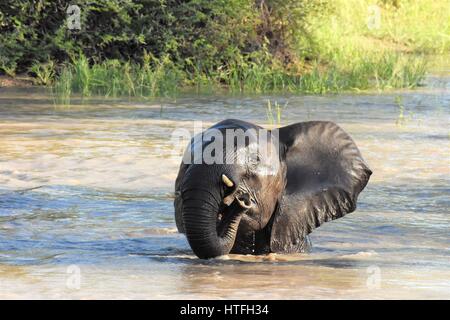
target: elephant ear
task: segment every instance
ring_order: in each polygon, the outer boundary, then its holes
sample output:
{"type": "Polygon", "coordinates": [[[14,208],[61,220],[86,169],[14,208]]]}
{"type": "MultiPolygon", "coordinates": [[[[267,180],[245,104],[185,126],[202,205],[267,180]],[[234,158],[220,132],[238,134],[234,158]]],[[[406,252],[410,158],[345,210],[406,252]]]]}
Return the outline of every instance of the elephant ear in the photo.
{"type": "Polygon", "coordinates": [[[287,183],[286,188],[275,213],[271,233],[270,247],[272,252],[301,252],[305,250],[306,236],[313,230],[325,222],[339,218],[355,210],[358,195],[366,185],[372,172],[368,167],[351,137],[337,125],[331,122],[312,121],[294,124],[279,129],[281,156],[287,167],[287,183]]]}
{"type": "Polygon", "coordinates": [[[185,233],[184,225],[182,219],[182,215],[183,203],[181,195],[181,183],[184,177],[186,171],[188,167],[188,165],[182,162],[179,169],[175,184],[175,196],[174,200],[175,218],[176,225],[178,232],[183,233],[185,233]]]}

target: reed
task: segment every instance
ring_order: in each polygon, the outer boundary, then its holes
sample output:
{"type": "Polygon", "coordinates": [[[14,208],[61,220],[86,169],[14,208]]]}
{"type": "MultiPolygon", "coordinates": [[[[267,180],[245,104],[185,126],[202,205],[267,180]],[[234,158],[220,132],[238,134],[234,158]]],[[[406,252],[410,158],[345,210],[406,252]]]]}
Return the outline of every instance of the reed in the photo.
{"type": "Polygon", "coordinates": [[[288,103],[288,101],[283,105],[279,104],[276,100],[274,103],[272,108],[272,102],[269,100],[267,100],[266,110],[266,114],[269,126],[270,125],[281,125],[282,121],[282,111],[287,107],[288,103]]]}
{"type": "Polygon", "coordinates": [[[89,97],[93,95],[109,97],[127,96],[134,97],[148,97],[170,95],[174,95],[180,85],[182,77],[182,72],[177,69],[167,58],[160,60],[154,59],[150,65],[148,58],[143,65],[129,62],[121,62],[118,60],[107,60],[101,63],[95,64],[91,64],[85,56],[81,55],[73,59],[69,65],[64,66],[55,82],[54,93],[63,97],[72,93],[81,95],[83,97],[89,97]]]}
{"type": "Polygon", "coordinates": [[[54,79],[56,66],[54,62],[55,61],[50,60],[46,63],[41,63],[37,61],[36,60],[30,68],[29,71],[34,77],[34,83],[38,85],[48,86],[51,85],[54,79]]]}
{"type": "Polygon", "coordinates": [[[315,94],[336,93],[344,91],[377,89],[381,90],[393,88],[412,88],[420,84],[426,73],[426,65],[424,57],[401,53],[381,52],[368,54],[363,52],[354,52],[335,55],[326,67],[319,62],[315,62],[311,65],[310,69],[302,74],[293,74],[278,68],[274,68],[254,63],[243,66],[235,66],[225,71],[213,73],[209,76],[199,73],[186,73],[177,68],[167,59],[159,60],[141,65],[115,60],[108,60],[99,64],[90,65],[85,57],[74,59],[70,65],[64,67],[55,82],[54,93],[62,100],[67,101],[69,95],[77,94],[83,97],[95,96],[116,97],[123,96],[138,97],[174,96],[181,90],[195,90],[199,92],[213,92],[225,88],[232,93],[271,93],[282,92],[315,94]]]}
{"type": "Polygon", "coordinates": [[[59,76],[55,82],[51,89],[53,95],[54,103],[57,105],[69,105],[71,101],[73,81],[73,77],[72,72],[70,68],[67,68],[62,70],[59,76]]]}

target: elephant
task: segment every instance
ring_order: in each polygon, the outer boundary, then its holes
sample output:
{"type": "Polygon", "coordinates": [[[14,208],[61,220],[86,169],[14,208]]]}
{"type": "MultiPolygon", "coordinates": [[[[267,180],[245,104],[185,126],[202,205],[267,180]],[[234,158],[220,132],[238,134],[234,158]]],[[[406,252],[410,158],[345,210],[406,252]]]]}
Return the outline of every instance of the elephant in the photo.
{"type": "Polygon", "coordinates": [[[216,124],[191,139],[184,156],[175,183],[175,220],[178,231],[185,234],[192,250],[200,259],[208,259],[232,253],[257,255],[272,253],[290,253],[305,252],[308,246],[308,234],[326,222],[337,219],[355,210],[359,193],[365,188],[372,173],[351,137],[335,123],[326,121],[312,121],[295,123],[278,129],[266,130],[259,126],[242,120],[228,119],[216,124]],[[230,130],[238,132],[231,142],[232,148],[216,148],[210,154],[224,161],[208,162],[203,157],[197,162],[185,161],[186,155],[191,156],[198,150],[205,150],[217,139],[217,133],[225,137],[230,130]],[[254,148],[259,146],[263,130],[269,152],[263,153],[254,148]],[[242,161],[234,161],[240,153],[248,156],[242,161]],[[237,141],[245,134],[245,143],[238,145],[237,141]]]}

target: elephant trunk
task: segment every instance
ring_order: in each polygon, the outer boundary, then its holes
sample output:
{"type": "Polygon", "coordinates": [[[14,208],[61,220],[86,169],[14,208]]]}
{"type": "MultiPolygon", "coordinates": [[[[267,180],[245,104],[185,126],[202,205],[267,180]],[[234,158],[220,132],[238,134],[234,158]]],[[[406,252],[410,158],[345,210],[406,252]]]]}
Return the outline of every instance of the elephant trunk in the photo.
{"type": "Polygon", "coordinates": [[[241,212],[230,209],[224,218],[218,223],[218,217],[220,205],[220,196],[219,192],[201,190],[197,189],[192,189],[183,193],[183,202],[182,217],[186,236],[191,247],[194,252],[199,258],[206,259],[228,254],[231,250],[234,244],[239,224],[242,216],[241,212]]]}

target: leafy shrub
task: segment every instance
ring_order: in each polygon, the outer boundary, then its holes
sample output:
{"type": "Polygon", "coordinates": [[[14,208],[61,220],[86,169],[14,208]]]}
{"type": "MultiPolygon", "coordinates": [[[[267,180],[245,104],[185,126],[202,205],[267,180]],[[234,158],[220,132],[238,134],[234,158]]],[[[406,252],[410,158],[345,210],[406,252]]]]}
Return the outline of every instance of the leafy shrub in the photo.
{"type": "Polygon", "coordinates": [[[41,62],[53,61],[60,64],[73,58],[81,53],[90,58],[90,63],[97,63],[109,59],[142,63],[146,51],[157,58],[167,57],[176,64],[194,76],[200,73],[207,75],[227,66],[230,61],[234,64],[245,63],[258,57],[265,57],[264,63],[273,63],[264,52],[268,52],[282,62],[295,60],[295,49],[300,38],[307,39],[307,25],[308,17],[321,11],[325,4],[325,0],[124,0],[42,0],[38,1],[18,0],[1,0],[0,5],[0,72],[11,74],[18,72],[27,72],[36,61],[41,62]],[[67,26],[67,8],[75,2],[81,9],[81,30],[69,30],[67,26]]]}

